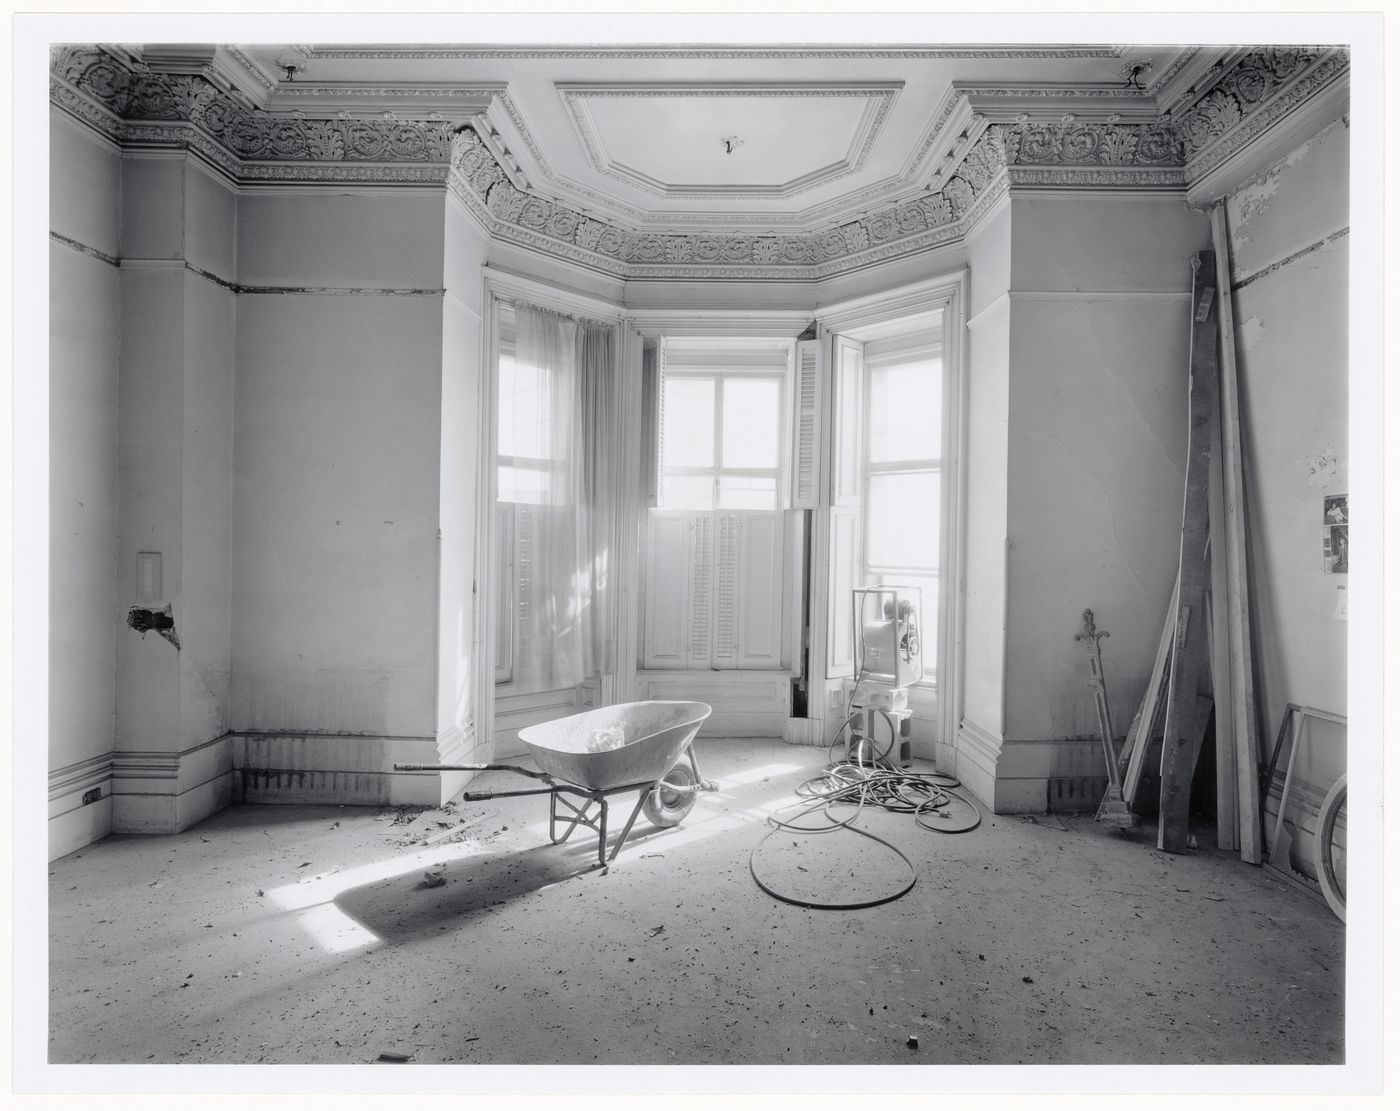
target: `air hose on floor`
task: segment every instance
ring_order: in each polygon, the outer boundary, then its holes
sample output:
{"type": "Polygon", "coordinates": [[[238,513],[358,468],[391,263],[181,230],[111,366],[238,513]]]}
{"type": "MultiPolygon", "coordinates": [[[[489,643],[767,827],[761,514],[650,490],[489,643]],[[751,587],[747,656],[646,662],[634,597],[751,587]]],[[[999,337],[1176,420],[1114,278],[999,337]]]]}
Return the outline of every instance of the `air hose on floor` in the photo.
{"type": "Polygon", "coordinates": [[[783,902],[810,909],[862,909],[892,902],[910,891],[918,880],[915,867],[906,855],[890,842],[853,824],[868,805],[894,812],[913,814],[917,825],[927,830],[946,833],[968,832],[980,825],[981,813],[975,802],[953,792],[960,782],[948,775],[912,773],[890,765],[886,752],[872,759],[834,762],[795,789],[800,801],[782,809],[803,808],[789,820],[769,815],[770,829],[750,853],[750,872],[756,884],[766,893],[783,902]],[[830,834],[842,831],[857,834],[877,843],[896,855],[908,871],[908,880],[891,893],[848,901],[827,901],[784,894],[762,879],[754,861],[763,845],[777,833],[830,834]],[[832,813],[833,806],[854,806],[852,812],[844,818],[832,813]],[[803,820],[820,812],[825,821],[814,825],[803,820]]]}

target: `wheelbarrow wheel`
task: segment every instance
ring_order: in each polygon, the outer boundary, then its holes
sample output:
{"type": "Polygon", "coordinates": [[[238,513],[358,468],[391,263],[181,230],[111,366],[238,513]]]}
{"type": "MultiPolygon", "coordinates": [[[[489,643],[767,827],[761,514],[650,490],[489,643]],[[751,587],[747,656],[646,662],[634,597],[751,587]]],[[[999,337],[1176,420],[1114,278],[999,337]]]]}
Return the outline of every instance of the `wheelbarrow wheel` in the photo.
{"type": "Polygon", "coordinates": [[[663,828],[678,825],[695,805],[696,792],[692,790],[670,790],[668,785],[678,788],[690,788],[696,783],[695,774],[687,761],[676,765],[648,791],[643,804],[643,812],[653,825],[663,828]]]}

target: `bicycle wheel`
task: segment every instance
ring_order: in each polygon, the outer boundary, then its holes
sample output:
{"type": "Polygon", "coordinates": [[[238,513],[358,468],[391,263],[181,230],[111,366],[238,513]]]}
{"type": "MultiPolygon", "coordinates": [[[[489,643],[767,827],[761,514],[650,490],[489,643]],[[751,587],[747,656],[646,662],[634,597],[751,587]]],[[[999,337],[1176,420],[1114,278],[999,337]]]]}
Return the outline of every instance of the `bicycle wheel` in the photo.
{"type": "Polygon", "coordinates": [[[1316,871],[1324,895],[1328,904],[1341,921],[1346,922],[1346,893],[1344,872],[1338,873],[1335,839],[1336,827],[1340,818],[1344,825],[1347,799],[1347,778],[1344,773],[1336,782],[1326,796],[1319,812],[1316,837],[1314,842],[1316,871]]]}

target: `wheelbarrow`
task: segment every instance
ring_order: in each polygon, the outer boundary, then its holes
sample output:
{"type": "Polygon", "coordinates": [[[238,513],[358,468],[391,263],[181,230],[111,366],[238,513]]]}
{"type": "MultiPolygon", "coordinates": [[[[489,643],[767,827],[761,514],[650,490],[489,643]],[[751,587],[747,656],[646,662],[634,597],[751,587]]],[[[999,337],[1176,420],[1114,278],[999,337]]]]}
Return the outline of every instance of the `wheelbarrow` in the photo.
{"type": "Polygon", "coordinates": [[[698,791],[718,789],[701,777],[691,742],[712,709],[707,703],[676,701],[645,701],[609,706],[522,729],[519,734],[540,770],[509,764],[394,764],[396,771],[505,770],[542,781],[545,787],[502,791],[465,791],[463,801],[545,794],[550,795],[550,839],[555,845],[565,842],[580,825],[597,832],[599,864],[604,867],[613,860],[642,813],[653,825],[663,828],[678,825],[693,807],[698,791]],[[620,834],[608,852],[608,797],[638,790],[639,796],[620,834]]]}

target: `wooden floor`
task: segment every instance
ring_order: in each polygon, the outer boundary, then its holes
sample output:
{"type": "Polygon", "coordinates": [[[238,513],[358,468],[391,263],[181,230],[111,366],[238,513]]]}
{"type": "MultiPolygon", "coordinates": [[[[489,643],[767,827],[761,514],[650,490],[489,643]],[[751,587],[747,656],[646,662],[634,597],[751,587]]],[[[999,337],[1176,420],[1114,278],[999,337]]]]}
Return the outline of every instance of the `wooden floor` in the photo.
{"type": "MultiPolygon", "coordinates": [[[[1124,835],[1079,816],[993,817],[957,836],[918,829],[909,815],[867,813],[860,823],[904,851],[918,872],[912,892],[884,906],[855,911],[804,910],[767,896],[750,875],[750,853],[766,832],[765,816],[825,762],[825,752],[768,741],[706,741],[698,747],[702,771],[720,784],[673,830],[640,827],[608,871],[597,870],[594,843],[548,844],[546,798],[498,799],[423,816],[355,807],[234,807],[175,837],[111,837],[50,865],[50,1063],[352,1064],[393,1056],[423,1063],[729,1065],[1336,1063],[1343,1061],[1343,927],[1323,905],[1228,853],[1158,853],[1152,829],[1124,835]],[[465,817],[459,840],[412,843],[465,817]]],[[[830,897],[899,883],[899,861],[869,839],[848,834],[775,836],[762,849],[767,878],[830,897]]],[[[495,772],[475,788],[534,785],[495,772]]],[[[611,821],[619,829],[631,800],[618,799],[611,821]]]]}

